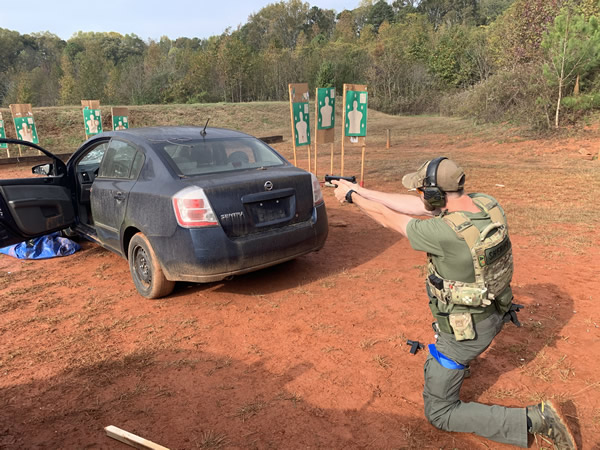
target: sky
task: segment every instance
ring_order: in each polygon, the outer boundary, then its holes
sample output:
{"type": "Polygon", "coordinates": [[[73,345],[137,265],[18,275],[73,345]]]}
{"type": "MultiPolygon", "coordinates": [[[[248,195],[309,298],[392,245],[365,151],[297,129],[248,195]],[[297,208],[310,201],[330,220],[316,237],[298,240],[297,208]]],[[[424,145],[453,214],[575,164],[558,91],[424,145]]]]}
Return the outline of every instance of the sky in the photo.
{"type": "MultiPolygon", "coordinates": [[[[66,40],[78,31],[108,32],[113,31],[123,34],[135,34],[144,40],[152,39],[157,40],[164,35],[174,40],[178,37],[203,38],[222,34],[229,26],[233,30],[247,22],[248,17],[270,3],[275,3],[279,0],[148,0],[144,1],[138,0],[28,0],[23,2],[13,1],[0,1],[0,28],[17,31],[21,34],[48,31],[66,40]]],[[[317,6],[323,9],[333,9],[337,12],[347,9],[355,9],[361,0],[315,0],[315,3],[308,1],[311,7],[317,6]]]]}

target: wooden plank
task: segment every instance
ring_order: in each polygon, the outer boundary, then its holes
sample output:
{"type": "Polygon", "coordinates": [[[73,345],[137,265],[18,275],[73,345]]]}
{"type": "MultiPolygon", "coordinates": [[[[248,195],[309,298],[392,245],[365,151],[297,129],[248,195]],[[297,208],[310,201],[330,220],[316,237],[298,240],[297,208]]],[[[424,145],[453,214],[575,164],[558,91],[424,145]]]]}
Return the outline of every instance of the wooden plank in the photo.
{"type": "Polygon", "coordinates": [[[81,106],[84,108],[88,107],[86,108],[97,110],[95,109],[100,109],[100,101],[98,100],[81,100],[81,106]]]}
{"type": "Polygon", "coordinates": [[[317,130],[317,137],[316,142],[319,144],[333,143],[335,139],[335,129],[333,128],[329,128],[331,129],[327,129],[317,130]]]}
{"type": "Polygon", "coordinates": [[[135,448],[141,449],[162,450],[169,450],[168,448],[160,445],[116,427],[111,425],[104,428],[108,436],[119,441],[129,445],[135,448]]]}

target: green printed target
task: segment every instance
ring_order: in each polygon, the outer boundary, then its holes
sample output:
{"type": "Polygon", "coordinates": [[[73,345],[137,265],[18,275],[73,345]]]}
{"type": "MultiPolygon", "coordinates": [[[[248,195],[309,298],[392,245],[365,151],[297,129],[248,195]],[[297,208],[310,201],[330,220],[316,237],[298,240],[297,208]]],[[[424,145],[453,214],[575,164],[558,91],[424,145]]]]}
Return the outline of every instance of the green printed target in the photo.
{"type": "Polygon", "coordinates": [[[317,88],[318,114],[318,121],[317,125],[319,130],[334,128],[335,124],[335,88],[317,88]]]}
{"type": "Polygon", "coordinates": [[[15,117],[14,120],[15,126],[17,133],[18,139],[36,144],[40,143],[39,142],[35,124],[33,117],[15,117]]]}
{"type": "Polygon", "coordinates": [[[345,123],[345,136],[358,136],[365,137],[367,132],[367,109],[368,93],[365,91],[346,91],[346,98],[345,113],[346,118],[345,123]]]}
{"type": "Polygon", "coordinates": [[[309,106],[308,102],[298,102],[293,104],[293,109],[294,127],[295,143],[296,147],[306,145],[310,145],[310,137],[309,114],[309,106]]]}
{"type": "MultiPolygon", "coordinates": [[[[5,130],[4,125],[4,121],[2,120],[0,120],[0,138],[6,138],[5,130]]],[[[8,144],[6,143],[0,143],[0,149],[6,149],[8,148],[8,144]]]]}
{"type": "Polygon", "coordinates": [[[102,126],[101,111],[98,109],[83,108],[83,112],[84,120],[86,135],[88,136],[97,134],[102,133],[102,126]]]}
{"type": "Polygon", "coordinates": [[[128,117],[126,116],[114,116],[113,114],[113,130],[124,130],[129,128],[128,117]]]}

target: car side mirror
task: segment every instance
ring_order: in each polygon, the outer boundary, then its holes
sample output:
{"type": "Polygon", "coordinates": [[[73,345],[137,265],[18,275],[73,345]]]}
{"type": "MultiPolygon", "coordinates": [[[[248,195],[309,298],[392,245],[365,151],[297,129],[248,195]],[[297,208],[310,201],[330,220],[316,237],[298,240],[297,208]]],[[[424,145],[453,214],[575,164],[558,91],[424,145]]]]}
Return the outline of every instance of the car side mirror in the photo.
{"type": "Polygon", "coordinates": [[[43,175],[47,176],[52,174],[54,170],[54,165],[50,163],[45,163],[47,164],[42,164],[34,166],[32,169],[32,173],[34,174],[43,175]]]}

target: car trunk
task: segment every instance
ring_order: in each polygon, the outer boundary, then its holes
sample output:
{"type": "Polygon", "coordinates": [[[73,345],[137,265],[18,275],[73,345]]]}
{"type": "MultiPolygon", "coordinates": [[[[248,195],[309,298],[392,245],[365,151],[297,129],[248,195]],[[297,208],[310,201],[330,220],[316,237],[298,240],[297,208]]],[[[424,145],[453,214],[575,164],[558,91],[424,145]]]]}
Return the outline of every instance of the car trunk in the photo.
{"type": "Polygon", "coordinates": [[[313,204],[311,177],[309,173],[293,168],[286,167],[225,173],[199,177],[192,184],[202,187],[225,233],[230,237],[234,238],[292,225],[310,220],[312,216],[313,204]]]}

